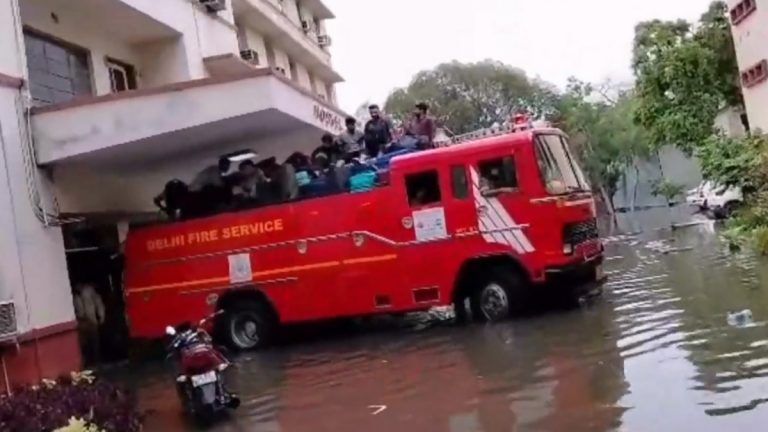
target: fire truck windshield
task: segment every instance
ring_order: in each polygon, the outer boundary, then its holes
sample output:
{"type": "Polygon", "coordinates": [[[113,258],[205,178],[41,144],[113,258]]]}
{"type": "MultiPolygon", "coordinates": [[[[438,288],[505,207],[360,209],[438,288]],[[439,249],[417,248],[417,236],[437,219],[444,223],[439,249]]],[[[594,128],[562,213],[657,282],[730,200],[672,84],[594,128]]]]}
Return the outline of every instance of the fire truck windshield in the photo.
{"type": "Polygon", "coordinates": [[[560,135],[552,134],[538,136],[536,147],[537,159],[542,176],[548,192],[554,195],[559,195],[582,191],[588,191],[590,188],[581,169],[572,156],[565,138],[560,135]]]}

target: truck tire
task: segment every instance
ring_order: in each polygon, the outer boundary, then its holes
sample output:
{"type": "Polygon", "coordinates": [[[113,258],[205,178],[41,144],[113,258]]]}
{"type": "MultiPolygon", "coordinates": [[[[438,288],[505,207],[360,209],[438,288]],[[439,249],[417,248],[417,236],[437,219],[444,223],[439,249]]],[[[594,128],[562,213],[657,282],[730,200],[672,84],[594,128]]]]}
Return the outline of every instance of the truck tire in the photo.
{"type": "Polygon", "coordinates": [[[275,322],[269,310],[263,303],[256,301],[243,301],[228,308],[221,323],[220,333],[227,343],[233,350],[240,351],[252,350],[262,348],[270,342],[275,328],[275,322]]]}
{"type": "Polygon", "coordinates": [[[511,270],[502,268],[493,268],[487,275],[480,280],[470,299],[473,319],[484,322],[497,322],[502,321],[522,311],[525,305],[525,286],[518,274],[511,270]]]}

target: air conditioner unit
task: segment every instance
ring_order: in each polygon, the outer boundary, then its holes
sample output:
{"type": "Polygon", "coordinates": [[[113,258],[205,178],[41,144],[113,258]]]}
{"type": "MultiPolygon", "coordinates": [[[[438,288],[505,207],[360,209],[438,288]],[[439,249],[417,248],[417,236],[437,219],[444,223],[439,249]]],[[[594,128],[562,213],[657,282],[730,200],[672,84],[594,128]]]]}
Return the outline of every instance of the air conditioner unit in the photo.
{"type": "Polygon", "coordinates": [[[305,33],[309,33],[311,30],[311,26],[309,22],[310,21],[303,20],[301,24],[302,25],[302,29],[305,33]]]}
{"type": "Polygon", "coordinates": [[[329,47],[331,44],[331,37],[327,35],[319,35],[318,38],[318,44],[322,47],[329,47]]]}
{"type": "Polygon", "coordinates": [[[0,340],[10,339],[16,336],[18,332],[14,302],[10,301],[3,302],[0,302],[0,340]]]}
{"type": "Polygon", "coordinates": [[[252,49],[248,49],[240,51],[240,55],[242,59],[252,64],[258,65],[259,63],[259,53],[256,51],[252,49]]]}
{"type": "Polygon", "coordinates": [[[226,0],[198,0],[200,4],[206,7],[209,12],[214,13],[221,11],[226,9],[226,0]]]}

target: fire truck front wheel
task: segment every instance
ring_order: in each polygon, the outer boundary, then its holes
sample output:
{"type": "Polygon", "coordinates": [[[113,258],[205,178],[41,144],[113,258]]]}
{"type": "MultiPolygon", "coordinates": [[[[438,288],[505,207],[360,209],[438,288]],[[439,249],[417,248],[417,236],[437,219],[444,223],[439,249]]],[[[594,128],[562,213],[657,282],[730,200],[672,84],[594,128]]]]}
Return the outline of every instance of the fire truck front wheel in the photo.
{"type": "Polygon", "coordinates": [[[245,301],[231,306],[226,311],[226,313],[220,329],[231,348],[241,351],[260,348],[266,345],[269,341],[275,327],[269,310],[262,303],[251,301],[245,301]]]}
{"type": "Polygon", "coordinates": [[[522,308],[523,298],[522,294],[523,286],[518,275],[513,272],[502,269],[494,269],[485,277],[480,280],[472,296],[470,302],[473,318],[481,321],[494,322],[505,320],[522,308]]]}

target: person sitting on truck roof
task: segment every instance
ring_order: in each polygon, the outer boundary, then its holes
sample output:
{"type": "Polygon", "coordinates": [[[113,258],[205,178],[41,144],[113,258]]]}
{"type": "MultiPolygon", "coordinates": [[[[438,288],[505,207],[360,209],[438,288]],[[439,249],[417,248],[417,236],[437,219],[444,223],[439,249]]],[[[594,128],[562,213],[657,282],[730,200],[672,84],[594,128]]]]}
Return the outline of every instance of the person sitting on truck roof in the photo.
{"type": "Polygon", "coordinates": [[[265,193],[265,188],[267,180],[264,174],[256,165],[252,160],[247,160],[240,163],[238,167],[238,173],[239,181],[235,187],[238,198],[248,204],[260,203],[265,193]]]}
{"type": "Polygon", "coordinates": [[[337,143],[333,135],[327,133],[322,136],[321,141],[322,142],[321,146],[314,150],[311,155],[311,159],[314,160],[318,153],[324,153],[328,159],[331,164],[336,164],[337,161],[343,158],[343,153],[340,147],[337,143]]]}
{"type": "Polygon", "coordinates": [[[169,220],[177,220],[182,218],[189,199],[189,188],[185,183],[177,179],[167,182],[162,192],[154,198],[154,202],[157,207],[168,216],[169,220]]]}
{"type": "Polygon", "coordinates": [[[365,151],[370,158],[374,158],[378,157],[380,153],[392,140],[392,127],[389,121],[381,116],[379,105],[374,104],[369,106],[369,113],[371,118],[366,124],[364,130],[365,151]]]}
{"type": "Polygon", "coordinates": [[[423,149],[430,149],[434,147],[434,140],[436,132],[436,128],[434,120],[429,114],[429,106],[426,102],[421,102],[416,104],[411,121],[406,127],[406,134],[414,137],[418,139],[418,148],[423,149]]]}
{"type": "Polygon", "coordinates": [[[337,138],[340,147],[344,155],[344,160],[348,163],[354,158],[359,157],[364,146],[364,133],[357,129],[357,120],[353,117],[347,117],[345,121],[346,129],[337,138]]]}
{"type": "Polygon", "coordinates": [[[226,186],[225,178],[231,167],[231,161],[226,157],[219,158],[218,165],[212,165],[205,168],[198,173],[188,187],[192,191],[200,191],[207,186],[222,187],[226,186]]]}

